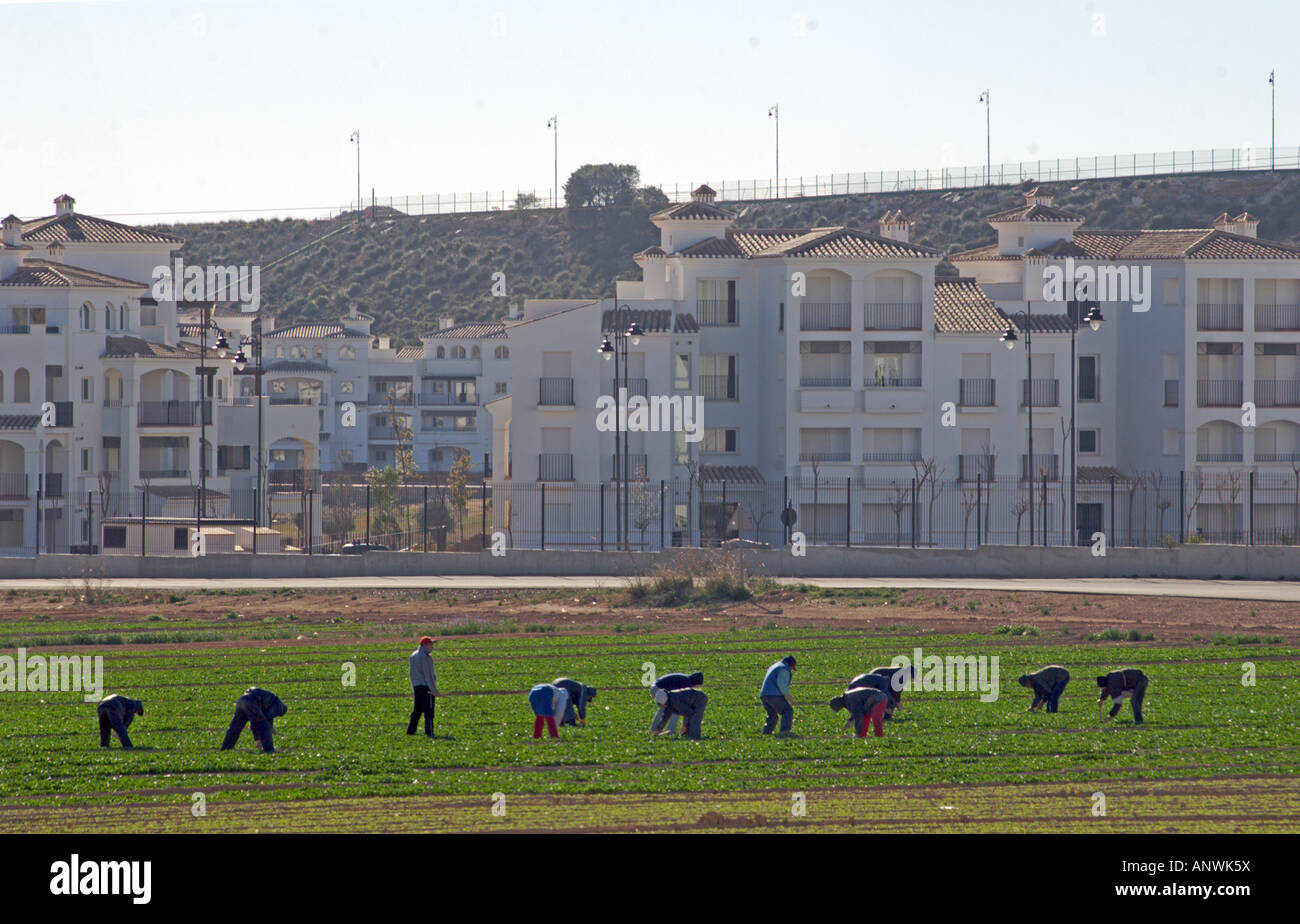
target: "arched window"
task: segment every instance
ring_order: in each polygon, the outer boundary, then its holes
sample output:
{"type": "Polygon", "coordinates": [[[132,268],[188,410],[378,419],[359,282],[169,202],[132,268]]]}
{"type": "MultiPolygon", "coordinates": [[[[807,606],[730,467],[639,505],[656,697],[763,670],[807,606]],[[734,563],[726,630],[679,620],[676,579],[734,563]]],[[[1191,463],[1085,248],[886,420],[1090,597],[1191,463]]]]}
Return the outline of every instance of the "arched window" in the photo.
{"type": "Polygon", "coordinates": [[[106,304],[104,311],[104,320],[105,330],[111,330],[114,328],[113,317],[113,306],[110,304],[106,304]]]}
{"type": "Polygon", "coordinates": [[[30,376],[28,372],[25,368],[19,368],[16,373],[14,378],[13,401],[16,403],[30,403],[30,376]]]}
{"type": "Polygon", "coordinates": [[[127,307],[126,303],[122,303],[118,308],[118,330],[127,330],[127,307]]]}
{"type": "Polygon", "coordinates": [[[93,330],[93,309],[90,303],[85,303],[81,306],[80,315],[80,324],[81,330],[88,331],[93,330]]]}
{"type": "Polygon", "coordinates": [[[306,355],[306,352],[304,347],[300,345],[295,345],[291,347],[290,354],[290,358],[295,359],[304,359],[306,355]]]}
{"type": "Polygon", "coordinates": [[[339,360],[355,360],[356,356],[356,350],[354,346],[348,345],[340,347],[339,354],[339,360]]]}
{"type": "Polygon", "coordinates": [[[285,348],[283,344],[281,344],[276,346],[275,352],[275,356],[277,359],[281,359],[285,358],[285,348]]]}
{"type": "Polygon", "coordinates": [[[444,359],[446,356],[446,352],[444,346],[440,346],[436,348],[435,357],[437,359],[444,359]]]}
{"type": "Polygon", "coordinates": [[[497,359],[509,359],[509,349],[505,346],[497,346],[494,351],[494,357],[497,359]]]}
{"type": "Polygon", "coordinates": [[[466,358],[466,352],[464,346],[455,346],[452,351],[452,359],[462,359],[466,358]]]}
{"type": "Polygon", "coordinates": [[[478,360],[481,356],[480,346],[476,345],[472,347],[471,353],[471,357],[478,360]]]}
{"type": "Polygon", "coordinates": [[[0,403],[3,403],[4,399],[4,376],[3,371],[0,371],[0,403]]]}

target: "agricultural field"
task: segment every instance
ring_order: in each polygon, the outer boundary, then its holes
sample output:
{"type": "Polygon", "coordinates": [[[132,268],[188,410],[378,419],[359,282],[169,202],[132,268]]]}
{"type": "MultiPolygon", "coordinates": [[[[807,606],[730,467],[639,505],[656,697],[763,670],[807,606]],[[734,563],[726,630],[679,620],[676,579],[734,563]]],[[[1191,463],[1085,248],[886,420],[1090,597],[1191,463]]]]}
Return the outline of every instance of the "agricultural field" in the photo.
{"type": "Polygon", "coordinates": [[[128,593],[71,584],[62,592],[0,595],[0,655],[103,655],[104,690],[144,699],[147,713],[130,727],[135,750],[100,749],[94,705],[77,692],[0,693],[0,832],[464,831],[497,830],[622,831],[626,830],[1300,832],[1300,615],[1288,604],[1051,594],[761,587],[729,595],[696,590],[459,592],[367,591],[128,593]],[[978,690],[908,691],[884,738],[853,739],[826,704],[851,676],[919,648],[928,655],[997,658],[998,696],[984,703],[978,690]],[[702,742],[648,736],[653,710],[643,678],[674,670],[704,670],[709,698],[702,742]],[[559,739],[533,742],[526,691],[564,674],[599,688],[585,728],[564,728],[559,739]],[[237,697],[250,684],[271,689],[290,707],[276,723],[276,754],[262,755],[246,732],[237,750],[217,750],[237,697]],[[404,734],[410,703],[406,657],[423,633],[434,636],[439,685],[436,740],[404,734]],[[788,652],[797,655],[795,736],[762,737],[757,691],[765,667],[788,652]],[[1151,678],[1144,725],[1134,726],[1128,706],[1112,723],[1099,722],[1093,676],[1120,667],[1141,667],[1151,678]],[[1057,715],[1028,712],[1030,695],[1014,678],[1049,663],[1063,663],[1074,675],[1057,715]],[[1097,792],[1105,796],[1106,815],[1094,814],[1097,792]]]}

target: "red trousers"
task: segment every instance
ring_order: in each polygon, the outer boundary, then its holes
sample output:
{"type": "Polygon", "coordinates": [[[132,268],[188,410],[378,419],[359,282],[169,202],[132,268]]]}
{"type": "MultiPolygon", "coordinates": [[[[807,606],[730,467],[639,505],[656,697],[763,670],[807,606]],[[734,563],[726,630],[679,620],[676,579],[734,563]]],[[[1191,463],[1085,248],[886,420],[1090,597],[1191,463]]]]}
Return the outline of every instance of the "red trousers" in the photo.
{"type": "Polygon", "coordinates": [[[877,737],[883,737],[883,718],[887,702],[881,702],[868,714],[864,713],[861,718],[857,732],[857,737],[866,737],[869,720],[874,727],[874,732],[877,737]]]}
{"type": "Polygon", "coordinates": [[[556,721],[554,716],[539,716],[535,717],[533,732],[533,738],[538,739],[541,737],[543,726],[547,727],[551,737],[558,737],[556,721]]]}

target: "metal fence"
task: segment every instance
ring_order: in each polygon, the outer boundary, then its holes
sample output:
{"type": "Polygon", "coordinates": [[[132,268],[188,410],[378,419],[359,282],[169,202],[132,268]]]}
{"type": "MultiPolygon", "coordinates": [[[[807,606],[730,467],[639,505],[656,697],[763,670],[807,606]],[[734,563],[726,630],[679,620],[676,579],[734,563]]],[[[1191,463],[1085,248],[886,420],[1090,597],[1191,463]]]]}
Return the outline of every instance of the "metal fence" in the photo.
{"type": "Polygon", "coordinates": [[[1300,545],[1300,465],[1281,472],[1154,472],[1131,478],[1076,482],[1054,478],[1049,466],[1028,477],[985,478],[977,456],[961,478],[789,478],[772,482],[630,481],[622,491],[617,482],[480,482],[460,485],[335,482],[304,490],[208,492],[202,518],[198,487],[156,493],[158,489],[0,499],[0,555],[99,551],[109,525],[131,541],[105,550],[122,554],[189,554],[182,541],[200,524],[213,538],[222,528],[239,536],[239,551],[254,552],[258,541],[251,525],[276,531],[276,537],[261,533],[261,549],[314,554],[338,553],[349,543],[416,551],[477,551],[497,543],[505,548],[649,551],[672,546],[718,546],[727,542],[780,547],[797,539],[809,545],[973,548],[979,545],[1094,545],[1101,533],[1107,546],[1144,547],[1202,542],[1254,545],[1300,545]]]}

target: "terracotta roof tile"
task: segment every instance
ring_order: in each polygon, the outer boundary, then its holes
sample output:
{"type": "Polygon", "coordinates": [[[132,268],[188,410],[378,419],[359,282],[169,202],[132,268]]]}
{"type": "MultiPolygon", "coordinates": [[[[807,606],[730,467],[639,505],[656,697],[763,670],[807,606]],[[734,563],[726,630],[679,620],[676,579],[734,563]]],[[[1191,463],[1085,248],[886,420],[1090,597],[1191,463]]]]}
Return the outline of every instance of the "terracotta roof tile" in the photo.
{"type": "Polygon", "coordinates": [[[760,483],[764,481],[760,470],[754,466],[700,465],[699,470],[699,481],[714,483],[725,481],[732,483],[760,483]]]}
{"type": "Polygon", "coordinates": [[[736,215],[732,212],[705,201],[694,200],[673,205],[654,213],[650,216],[651,220],[699,220],[716,221],[723,220],[727,221],[735,219],[736,215]]]}
{"type": "Polygon", "coordinates": [[[0,286],[79,287],[149,289],[149,284],[121,278],[67,264],[37,259],[28,259],[18,266],[14,272],[0,281],[0,286]]]}
{"type": "Polygon", "coordinates": [[[935,308],[935,330],[941,333],[970,332],[999,333],[1006,328],[1006,320],[976,281],[970,278],[936,279],[934,300],[935,308]]]}
{"type": "Polygon", "coordinates": [[[0,430],[30,430],[35,428],[41,419],[39,415],[4,414],[0,416],[0,430]]]}
{"type": "Polygon", "coordinates": [[[127,225],[83,214],[71,213],[29,220],[23,223],[22,234],[25,241],[51,242],[126,243],[163,243],[180,244],[184,243],[181,238],[165,233],[127,225]]]}
{"type": "Polygon", "coordinates": [[[629,311],[620,311],[606,310],[602,312],[601,329],[603,333],[613,332],[617,316],[618,323],[626,323],[630,325],[635,320],[647,334],[669,332],[670,321],[673,333],[696,333],[699,329],[698,324],[693,314],[686,312],[675,313],[668,309],[633,309],[629,311]]]}
{"type": "Polygon", "coordinates": [[[105,350],[102,356],[106,358],[119,357],[167,358],[196,359],[199,354],[199,348],[184,344],[170,345],[133,336],[107,336],[105,340],[105,350]]]}
{"type": "Polygon", "coordinates": [[[947,259],[954,262],[959,261],[1021,260],[1020,255],[1003,255],[999,253],[998,245],[995,243],[950,255],[947,259]]]}
{"type": "Polygon", "coordinates": [[[988,216],[985,220],[990,223],[1007,223],[1019,221],[1042,222],[1079,222],[1083,221],[1083,216],[1058,208],[1040,203],[1028,203],[1024,205],[988,216]]]}
{"type": "Polygon", "coordinates": [[[473,321],[458,324],[429,333],[422,339],[499,339],[507,336],[504,322],[485,322],[473,321]]]}
{"type": "Polygon", "coordinates": [[[268,331],[264,334],[264,338],[296,338],[315,339],[338,338],[354,338],[369,339],[370,335],[363,332],[347,328],[342,323],[330,323],[302,322],[268,331]]]}

